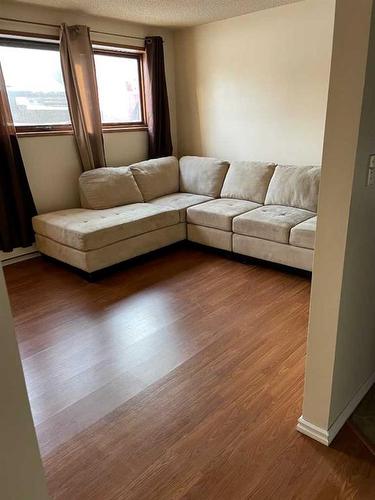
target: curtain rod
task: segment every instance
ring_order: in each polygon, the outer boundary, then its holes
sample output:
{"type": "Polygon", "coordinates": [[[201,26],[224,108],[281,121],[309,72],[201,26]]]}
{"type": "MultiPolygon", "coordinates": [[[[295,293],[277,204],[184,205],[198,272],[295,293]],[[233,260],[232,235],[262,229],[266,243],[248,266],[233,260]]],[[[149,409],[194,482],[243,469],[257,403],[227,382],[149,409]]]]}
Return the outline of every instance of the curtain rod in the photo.
{"type": "MultiPolygon", "coordinates": [[[[12,18],[0,17],[0,20],[4,21],[15,22],[32,25],[48,27],[56,28],[60,28],[60,25],[40,22],[35,22],[22,20],[14,18],[12,18]]],[[[116,33],[112,33],[94,30],[90,29],[91,33],[121,37],[131,39],[135,39],[144,41],[146,39],[143,37],[129,35],[125,35],[116,33]]]]}

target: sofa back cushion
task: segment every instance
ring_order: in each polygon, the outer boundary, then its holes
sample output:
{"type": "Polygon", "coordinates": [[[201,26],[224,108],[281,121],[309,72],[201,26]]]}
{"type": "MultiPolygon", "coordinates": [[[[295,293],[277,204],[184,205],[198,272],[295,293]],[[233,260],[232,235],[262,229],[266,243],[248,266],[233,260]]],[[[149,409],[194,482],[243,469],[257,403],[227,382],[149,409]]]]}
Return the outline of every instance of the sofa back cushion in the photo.
{"type": "Polygon", "coordinates": [[[130,166],[132,172],[145,201],[147,202],[153,199],[166,195],[174,193],[179,191],[179,170],[178,161],[174,156],[148,160],[137,163],[130,166]]]}
{"type": "Polygon", "coordinates": [[[231,163],[227,174],[225,178],[221,194],[221,198],[232,198],[250,201],[263,204],[265,199],[268,187],[276,166],[275,164],[269,163],[246,161],[236,161],[231,163]]]}
{"type": "Polygon", "coordinates": [[[265,201],[265,204],[281,205],[299,208],[315,212],[317,212],[318,195],[320,178],[320,167],[312,167],[286,166],[278,165],[270,182],[265,201]]]}
{"type": "Polygon", "coordinates": [[[190,156],[185,156],[180,159],[180,191],[195,194],[208,196],[218,198],[229,166],[228,162],[219,160],[214,158],[190,156]]]}
{"type": "Polygon", "coordinates": [[[79,182],[81,206],[87,209],[105,209],[128,204],[143,202],[143,198],[129,167],[105,167],[87,171],[80,175],[79,182]]]}

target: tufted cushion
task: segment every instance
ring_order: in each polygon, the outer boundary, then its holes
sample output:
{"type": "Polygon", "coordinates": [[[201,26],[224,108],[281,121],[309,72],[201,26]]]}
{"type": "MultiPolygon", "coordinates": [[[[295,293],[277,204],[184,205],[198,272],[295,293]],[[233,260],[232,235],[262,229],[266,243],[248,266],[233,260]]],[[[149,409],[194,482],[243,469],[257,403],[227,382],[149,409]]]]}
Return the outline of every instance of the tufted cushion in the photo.
{"type": "Polygon", "coordinates": [[[267,193],[268,186],[275,169],[275,164],[271,163],[254,162],[246,161],[238,161],[231,163],[227,174],[225,178],[221,194],[221,198],[233,198],[251,201],[263,204],[267,193]]]}
{"type": "Polygon", "coordinates": [[[215,198],[219,197],[223,182],[229,166],[228,162],[219,160],[212,158],[189,156],[185,156],[180,159],[180,191],[183,192],[191,193],[208,196],[215,198]]]}
{"type": "Polygon", "coordinates": [[[290,236],[290,241],[289,241],[291,245],[310,249],[314,249],[315,245],[315,237],[316,229],[317,217],[313,217],[295,226],[291,229],[290,236]]]}
{"type": "Polygon", "coordinates": [[[291,228],[303,221],[315,216],[314,213],[301,209],[291,207],[275,206],[264,206],[234,218],[233,221],[233,230],[236,234],[240,234],[269,240],[282,243],[288,243],[291,228]]]}
{"type": "Polygon", "coordinates": [[[187,210],[187,219],[188,223],[229,231],[232,231],[232,221],[233,217],[261,206],[259,204],[248,201],[242,200],[227,199],[221,198],[222,199],[217,199],[192,207],[187,210]]]}
{"type": "Polygon", "coordinates": [[[178,161],[175,157],[167,157],[149,160],[137,163],[130,166],[132,172],[138,185],[143,197],[146,202],[158,197],[177,192],[179,191],[179,170],[178,161]]]}
{"type": "Polygon", "coordinates": [[[281,205],[294,207],[317,212],[318,195],[320,178],[320,167],[310,167],[284,166],[278,165],[270,182],[265,201],[266,205],[281,205]]]}
{"type": "Polygon", "coordinates": [[[105,209],[133,203],[143,202],[143,198],[131,172],[129,167],[106,167],[92,170],[82,173],[79,179],[79,186],[81,202],[81,207],[89,209],[105,209]]]}
{"type": "Polygon", "coordinates": [[[69,209],[37,216],[33,218],[33,227],[36,233],[68,246],[84,251],[100,248],[125,239],[179,223],[179,215],[178,211],[145,203],[137,203],[116,208],[101,210],[69,209]]]}
{"type": "Polygon", "coordinates": [[[173,193],[175,194],[166,195],[162,197],[154,199],[150,203],[164,207],[173,208],[179,210],[180,216],[180,221],[185,223],[186,219],[186,208],[211,200],[212,198],[207,196],[201,195],[197,195],[189,193],[173,193]]]}

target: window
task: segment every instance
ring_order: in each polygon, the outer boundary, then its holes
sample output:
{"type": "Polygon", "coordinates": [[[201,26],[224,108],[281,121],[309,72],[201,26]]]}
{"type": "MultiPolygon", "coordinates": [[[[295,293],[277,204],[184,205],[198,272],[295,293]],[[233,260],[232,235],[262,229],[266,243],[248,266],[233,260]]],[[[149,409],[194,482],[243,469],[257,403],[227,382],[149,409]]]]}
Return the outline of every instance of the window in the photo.
{"type": "MultiPolygon", "coordinates": [[[[17,132],[38,133],[42,132],[65,131],[71,132],[72,128],[60,61],[59,45],[57,40],[36,41],[25,38],[5,38],[0,37],[0,59],[13,119],[17,132]]],[[[122,128],[137,128],[145,126],[142,65],[142,53],[136,50],[94,45],[94,54],[102,123],[105,130],[114,130],[122,128]]]]}
{"type": "Polygon", "coordinates": [[[95,48],[94,52],[101,116],[104,127],[113,126],[113,127],[130,126],[140,126],[144,125],[144,112],[142,86],[142,75],[141,54],[133,53],[126,53],[122,51],[108,50],[95,48]]]}
{"type": "Polygon", "coordinates": [[[27,131],[43,131],[71,129],[71,124],[60,62],[59,48],[57,43],[47,42],[37,42],[0,38],[0,59],[2,67],[12,114],[14,123],[18,132],[27,131]]]}

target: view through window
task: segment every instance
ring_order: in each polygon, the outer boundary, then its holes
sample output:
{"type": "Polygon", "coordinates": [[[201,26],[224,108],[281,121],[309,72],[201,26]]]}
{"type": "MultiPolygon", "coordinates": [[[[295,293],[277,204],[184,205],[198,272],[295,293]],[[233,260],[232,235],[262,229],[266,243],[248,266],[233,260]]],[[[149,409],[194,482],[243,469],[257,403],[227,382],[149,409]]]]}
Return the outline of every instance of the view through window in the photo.
{"type": "MultiPolygon", "coordinates": [[[[18,131],[34,131],[71,129],[71,123],[68,104],[66,96],[60,60],[58,43],[20,39],[0,38],[0,59],[14,123],[18,131]]],[[[99,48],[95,46],[94,53],[102,124],[106,127],[120,127],[124,125],[143,125],[144,119],[142,94],[141,67],[141,54],[108,48],[99,48]]]]}
{"type": "Polygon", "coordinates": [[[102,121],[104,124],[139,123],[143,122],[142,112],[141,99],[139,58],[121,54],[116,55],[95,52],[95,62],[100,106],[102,121]]]}
{"type": "Polygon", "coordinates": [[[58,45],[43,43],[32,43],[28,45],[14,41],[9,42],[0,40],[0,59],[5,81],[14,123],[17,126],[39,126],[66,125],[70,124],[70,117],[61,68],[58,45]]]}

